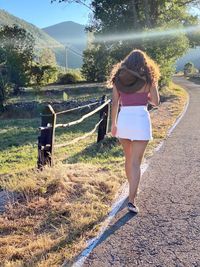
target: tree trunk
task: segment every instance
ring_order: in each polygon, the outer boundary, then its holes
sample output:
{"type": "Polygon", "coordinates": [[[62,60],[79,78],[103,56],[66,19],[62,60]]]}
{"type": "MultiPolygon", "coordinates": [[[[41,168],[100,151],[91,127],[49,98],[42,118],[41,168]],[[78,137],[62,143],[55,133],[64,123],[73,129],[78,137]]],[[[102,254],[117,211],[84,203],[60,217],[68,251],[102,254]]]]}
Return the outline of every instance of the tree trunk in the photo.
{"type": "Polygon", "coordinates": [[[4,105],[4,100],[2,99],[0,99],[0,112],[3,112],[5,110],[4,105]]]}
{"type": "Polygon", "coordinates": [[[136,0],[133,0],[131,1],[132,5],[133,14],[134,24],[134,28],[137,28],[135,29],[139,28],[138,17],[136,6],[136,0]]]}
{"type": "Polygon", "coordinates": [[[149,4],[148,0],[144,0],[143,3],[144,12],[145,16],[145,23],[147,27],[151,27],[150,15],[150,11],[149,4]]]}

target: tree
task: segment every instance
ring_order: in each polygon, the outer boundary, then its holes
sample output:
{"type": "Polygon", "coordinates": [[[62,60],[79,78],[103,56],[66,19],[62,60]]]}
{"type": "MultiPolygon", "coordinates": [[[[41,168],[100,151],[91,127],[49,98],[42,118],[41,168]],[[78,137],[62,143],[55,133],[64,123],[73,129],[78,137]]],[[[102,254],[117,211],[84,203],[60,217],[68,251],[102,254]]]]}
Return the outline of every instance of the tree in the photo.
{"type": "Polygon", "coordinates": [[[82,5],[87,7],[88,8],[92,11],[92,10],[89,4],[87,4],[87,0],[50,0],[52,4],[54,2],[59,2],[59,3],[63,2],[72,3],[74,2],[82,5]]]}
{"type": "Polygon", "coordinates": [[[40,85],[45,85],[50,83],[51,82],[55,82],[57,79],[58,71],[56,67],[50,65],[46,65],[42,66],[37,63],[35,65],[34,63],[31,69],[31,73],[33,82],[34,83],[39,86],[40,85]]]}
{"type": "Polygon", "coordinates": [[[8,79],[7,71],[6,67],[3,62],[1,65],[0,63],[0,111],[3,111],[4,109],[4,104],[8,97],[10,93],[12,86],[8,79]]]}
{"type": "Polygon", "coordinates": [[[40,50],[38,57],[38,61],[40,65],[44,66],[44,65],[48,66],[47,65],[55,66],[57,65],[55,53],[51,50],[53,49],[47,48],[43,48],[45,49],[40,50]]]}
{"type": "Polygon", "coordinates": [[[34,42],[33,36],[24,29],[16,25],[10,26],[6,25],[0,28],[0,38],[1,42],[0,45],[1,49],[5,52],[5,62],[8,72],[9,72],[10,82],[15,85],[14,89],[14,93],[19,93],[19,87],[24,86],[29,83],[30,79],[30,72],[33,59],[34,55],[33,56],[34,42]]]}
{"type": "Polygon", "coordinates": [[[187,37],[183,34],[179,34],[178,36],[168,36],[168,39],[164,36],[159,38],[159,40],[155,39],[147,39],[143,40],[142,47],[142,49],[146,51],[158,64],[160,67],[161,74],[160,85],[167,85],[171,79],[171,78],[175,71],[175,64],[178,58],[179,58],[188,50],[189,46],[189,41],[187,37]]]}
{"type": "Polygon", "coordinates": [[[44,48],[38,52],[35,61],[37,61],[33,63],[31,69],[31,74],[32,82],[38,86],[43,85],[45,85],[52,82],[55,82],[57,79],[58,74],[57,65],[55,54],[50,48],[44,48]]]}
{"type": "Polygon", "coordinates": [[[51,65],[46,65],[42,66],[42,68],[44,73],[43,78],[43,83],[46,84],[52,83],[56,81],[58,77],[58,71],[56,67],[51,65]]]}
{"type": "Polygon", "coordinates": [[[9,81],[9,77],[7,68],[5,62],[6,64],[6,58],[5,51],[0,48],[0,111],[3,111],[4,109],[4,104],[10,93],[12,86],[11,88],[11,83],[9,81]]]}
{"type": "Polygon", "coordinates": [[[105,78],[108,74],[109,69],[110,69],[114,62],[109,53],[108,49],[105,48],[107,47],[100,45],[102,46],[97,46],[91,47],[91,48],[84,51],[84,56],[83,60],[82,73],[86,80],[90,82],[101,82],[105,80],[105,78]]]}
{"type": "MultiPolygon", "coordinates": [[[[167,30],[171,28],[175,29],[198,24],[198,17],[191,15],[188,11],[189,5],[197,5],[199,1],[197,0],[158,0],[154,1],[142,0],[117,0],[113,1],[109,0],[92,0],[90,7],[93,12],[93,17],[88,28],[94,32],[99,53],[101,51],[100,47],[109,46],[113,46],[110,50],[110,55],[113,61],[117,62],[121,60],[134,48],[138,48],[143,50],[160,64],[162,76],[161,83],[167,83],[174,70],[174,66],[177,59],[185,53],[190,46],[196,46],[199,42],[200,38],[196,38],[196,34],[185,32],[171,35],[167,34],[167,30]],[[144,35],[137,39],[134,36],[131,40],[130,36],[134,33],[150,33],[158,32],[158,36],[153,38],[144,38],[144,35]]],[[[64,2],[68,3],[73,2],[78,2],[81,4],[85,4],[88,2],[83,0],[81,1],[61,0],[59,2],[64,2]]],[[[110,71],[107,69],[109,65],[105,63],[102,73],[106,74],[110,71]]],[[[94,53],[90,55],[94,57],[94,53]]],[[[87,53],[84,55],[88,57],[87,53]]]]}

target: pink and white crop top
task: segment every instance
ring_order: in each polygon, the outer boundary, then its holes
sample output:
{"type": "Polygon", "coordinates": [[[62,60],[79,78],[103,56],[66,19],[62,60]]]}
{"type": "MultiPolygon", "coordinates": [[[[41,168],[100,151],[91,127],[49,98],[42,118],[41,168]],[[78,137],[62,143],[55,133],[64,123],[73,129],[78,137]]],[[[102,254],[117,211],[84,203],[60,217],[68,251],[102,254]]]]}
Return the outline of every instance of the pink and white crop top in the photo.
{"type": "Polygon", "coordinates": [[[120,95],[120,102],[121,106],[134,106],[147,105],[148,101],[150,97],[150,93],[148,92],[131,93],[128,94],[120,91],[119,93],[120,95]]]}

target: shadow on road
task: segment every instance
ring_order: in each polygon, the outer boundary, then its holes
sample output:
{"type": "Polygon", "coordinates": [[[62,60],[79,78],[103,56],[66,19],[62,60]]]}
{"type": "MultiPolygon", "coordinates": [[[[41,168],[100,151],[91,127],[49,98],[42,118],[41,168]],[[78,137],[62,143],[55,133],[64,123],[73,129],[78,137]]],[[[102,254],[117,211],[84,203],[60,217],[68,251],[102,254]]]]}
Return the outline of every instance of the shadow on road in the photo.
{"type": "Polygon", "coordinates": [[[194,83],[199,85],[200,83],[200,77],[195,77],[197,78],[193,77],[190,77],[188,80],[194,83]]]}
{"type": "MultiPolygon", "coordinates": [[[[119,209],[116,215],[114,216],[118,218],[113,224],[108,226],[107,230],[105,230],[103,234],[97,242],[92,249],[93,250],[100,245],[108,238],[112,236],[116,231],[125,225],[129,221],[134,217],[137,215],[134,213],[128,212],[126,206],[127,208],[128,199],[128,197],[123,203],[119,209]]],[[[73,262],[80,258],[81,254],[74,259],[73,258],[73,262]]],[[[67,267],[67,265],[63,265],[65,266],[67,267]]],[[[114,218],[113,220],[115,220],[114,218]]]]}
{"type": "Polygon", "coordinates": [[[123,226],[130,220],[137,215],[134,213],[128,212],[126,208],[128,200],[129,199],[125,200],[123,204],[117,214],[117,215],[119,218],[114,224],[110,225],[106,231],[104,233],[95,246],[96,247],[98,246],[108,238],[112,235],[120,228],[123,226]]]}

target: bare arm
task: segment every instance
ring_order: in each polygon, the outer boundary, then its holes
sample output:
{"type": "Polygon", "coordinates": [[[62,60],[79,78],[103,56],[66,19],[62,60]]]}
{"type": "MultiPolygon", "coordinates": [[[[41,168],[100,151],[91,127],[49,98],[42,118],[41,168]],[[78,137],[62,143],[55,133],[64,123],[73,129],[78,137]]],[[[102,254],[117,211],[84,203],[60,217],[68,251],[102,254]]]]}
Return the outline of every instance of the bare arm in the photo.
{"type": "Polygon", "coordinates": [[[151,86],[150,90],[150,94],[149,101],[152,105],[157,106],[160,104],[160,98],[158,90],[158,85],[156,84],[152,86],[151,86]]]}
{"type": "Polygon", "coordinates": [[[111,122],[112,120],[111,131],[112,135],[115,136],[116,132],[117,128],[116,130],[117,120],[118,113],[119,103],[119,94],[114,84],[113,86],[112,101],[111,122]]]}

